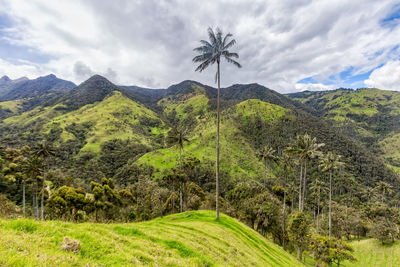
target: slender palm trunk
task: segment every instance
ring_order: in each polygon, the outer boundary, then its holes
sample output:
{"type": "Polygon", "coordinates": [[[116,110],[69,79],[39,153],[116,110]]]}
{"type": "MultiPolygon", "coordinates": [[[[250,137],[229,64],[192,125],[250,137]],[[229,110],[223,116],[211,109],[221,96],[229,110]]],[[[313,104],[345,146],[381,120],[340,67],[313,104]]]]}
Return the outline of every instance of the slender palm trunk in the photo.
{"type": "Polygon", "coordinates": [[[331,225],[332,227],[331,221],[332,217],[331,219],[331,214],[332,198],[332,171],[330,171],[330,177],[329,181],[330,179],[329,190],[329,239],[331,236],[331,225]]]}
{"type": "Polygon", "coordinates": [[[34,184],[32,184],[32,217],[34,217],[35,211],[35,195],[34,188],[34,184]]]}
{"type": "Polygon", "coordinates": [[[320,205],[320,190],[318,190],[318,194],[317,209],[317,228],[316,230],[318,234],[319,232],[319,221],[320,205]]]}
{"type": "MultiPolygon", "coordinates": [[[[180,187],[179,191],[180,197],[180,212],[183,212],[183,196],[182,189],[183,191],[182,181],[180,181],[180,187]]],[[[180,164],[179,162],[180,176],[181,174],[182,165],[181,154],[181,150],[182,148],[180,144],[179,149],[179,156],[180,164]]]]}
{"type": "Polygon", "coordinates": [[[304,209],[305,200],[306,196],[306,186],[307,170],[307,162],[305,159],[304,164],[304,169],[303,184],[302,201],[302,212],[304,209]]]}
{"type": "Polygon", "coordinates": [[[36,178],[35,191],[35,199],[36,215],[36,219],[39,220],[39,211],[38,196],[38,181],[36,178]]]}
{"type": "Polygon", "coordinates": [[[219,217],[219,142],[220,136],[219,138],[220,124],[220,62],[218,58],[217,63],[217,78],[218,82],[217,103],[217,129],[216,158],[216,218],[218,221],[219,217]]]}
{"type": "Polygon", "coordinates": [[[25,182],[25,178],[23,178],[23,215],[24,219],[26,217],[25,206],[25,187],[26,183],[25,182]]]}
{"type": "Polygon", "coordinates": [[[303,164],[304,163],[300,162],[301,169],[300,170],[299,186],[299,211],[302,211],[302,178],[303,168],[303,164]]]}
{"type": "Polygon", "coordinates": [[[47,171],[45,170],[44,169],[43,176],[42,190],[41,201],[41,221],[44,221],[44,202],[45,186],[45,179],[47,171]]]}
{"type": "Polygon", "coordinates": [[[302,248],[298,248],[298,260],[301,261],[302,259],[303,249],[302,248]]]}
{"type": "Polygon", "coordinates": [[[283,206],[283,247],[286,251],[285,237],[286,223],[286,216],[285,212],[286,204],[285,205],[286,199],[286,190],[284,191],[283,206]]]}
{"type": "Polygon", "coordinates": [[[264,189],[266,186],[266,174],[267,164],[267,160],[265,157],[264,168],[264,189]]]}
{"type": "Polygon", "coordinates": [[[295,195],[295,193],[296,192],[292,191],[292,196],[291,211],[289,212],[293,212],[294,210],[295,195]]]}

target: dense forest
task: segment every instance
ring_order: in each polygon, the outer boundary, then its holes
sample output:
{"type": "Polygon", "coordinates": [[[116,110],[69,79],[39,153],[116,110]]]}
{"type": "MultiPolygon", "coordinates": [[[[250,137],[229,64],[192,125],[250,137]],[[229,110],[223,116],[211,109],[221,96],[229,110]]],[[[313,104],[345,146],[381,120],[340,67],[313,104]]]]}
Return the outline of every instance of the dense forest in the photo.
{"type": "MultiPolygon", "coordinates": [[[[184,211],[215,208],[215,173],[216,89],[193,81],[185,81],[165,89],[155,90],[131,86],[116,86],[101,76],[96,75],[72,89],[69,83],[54,82],[52,76],[41,82],[34,80],[38,89],[36,94],[25,95],[21,87],[10,88],[2,97],[0,104],[0,215],[7,217],[31,217],[41,220],[58,219],[68,221],[123,222],[142,221],[184,211]],[[49,78],[57,87],[48,86],[49,78]],[[65,84],[67,88],[59,88],[60,84],[65,84]]],[[[340,90],[326,93],[301,93],[288,97],[257,84],[231,86],[221,90],[221,104],[220,206],[222,212],[238,219],[302,259],[305,254],[310,255],[318,262],[337,263],[347,260],[356,260],[352,254],[352,248],[344,241],[370,236],[378,239],[383,243],[399,239],[400,213],[400,186],[396,153],[384,150],[385,139],[395,137],[399,126],[393,122],[399,117],[396,112],[381,113],[386,107],[367,95],[368,104],[375,103],[379,113],[357,114],[357,106],[338,100],[342,95],[327,99],[327,95],[341,93],[345,97],[358,97],[359,91],[340,90]],[[343,109],[351,111],[356,107],[356,112],[338,112],[343,109]]],[[[381,92],[364,88],[362,92],[381,92]]],[[[361,101],[355,105],[367,105],[361,101]]]]}

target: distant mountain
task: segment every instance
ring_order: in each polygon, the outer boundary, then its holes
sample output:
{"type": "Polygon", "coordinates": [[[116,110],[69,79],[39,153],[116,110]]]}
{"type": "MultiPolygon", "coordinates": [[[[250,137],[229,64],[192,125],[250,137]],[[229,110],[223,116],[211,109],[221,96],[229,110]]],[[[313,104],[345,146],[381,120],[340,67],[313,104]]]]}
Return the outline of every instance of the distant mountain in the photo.
{"type": "Polygon", "coordinates": [[[120,87],[116,86],[105,78],[99,75],[94,75],[87,80],[83,82],[78,86],[74,88],[57,99],[57,101],[65,104],[69,110],[74,110],[86,105],[101,101],[109,94],[114,91],[121,91],[120,87]]]}
{"type": "Polygon", "coordinates": [[[1,78],[0,79],[0,98],[6,94],[16,86],[17,84],[28,80],[26,77],[24,77],[17,79],[13,80],[8,77],[6,75],[1,78]]]}
{"type": "Polygon", "coordinates": [[[24,78],[16,80],[10,80],[7,76],[3,77],[1,83],[3,86],[3,93],[0,98],[1,101],[19,99],[24,98],[28,98],[40,96],[51,93],[56,94],[64,92],[75,87],[75,84],[69,81],[64,80],[57,78],[55,75],[51,74],[46,76],[41,77],[31,80],[24,78]]]}

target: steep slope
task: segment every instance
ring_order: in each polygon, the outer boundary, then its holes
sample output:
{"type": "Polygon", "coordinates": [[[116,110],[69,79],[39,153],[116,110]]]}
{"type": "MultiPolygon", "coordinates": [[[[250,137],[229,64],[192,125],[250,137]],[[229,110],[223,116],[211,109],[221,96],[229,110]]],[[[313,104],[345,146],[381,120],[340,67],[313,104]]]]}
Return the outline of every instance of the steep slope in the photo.
{"type": "Polygon", "coordinates": [[[48,221],[45,226],[39,222],[28,220],[0,220],[0,264],[15,266],[123,266],[127,265],[166,266],[303,266],[294,257],[256,232],[231,217],[222,215],[219,221],[215,221],[215,212],[209,211],[192,211],[160,218],[147,222],[124,224],[98,224],[88,223],[78,224],[55,221],[48,221]],[[81,249],[79,253],[66,252],[58,249],[65,236],[81,241],[81,249]]]}
{"type": "Polygon", "coordinates": [[[28,80],[26,77],[22,77],[18,79],[13,80],[8,77],[6,75],[1,78],[0,79],[0,98],[6,94],[11,90],[19,83],[21,83],[28,80]]]}
{"type": "Polygon", "coordinates": [[[362,142],[384,158],[387,164],[400,174],[400,154],[398,149],[400,146],[400,92],[387,91],[376,89],[364,89],[355,90],[341,89],[332,91],[314,92],[305,92],[290,94],[290,97],[314,108],[318,113],[320,117],[329,120],[342,132],[362,142]]]}
{"type": "MultiPolygon", "coordinates": [[[[133,142],[146,145],[150,147],[160,145],[162,141],[162,135],[165,130],[165,123],[152,111],[148,109],[142,104],[135,102],[119,91],[119,88],[101,76],[96,75],[75,88],[59,97],[52,99],[47,106],[41,106],[29,111],[5,119],[0,124],[0,135],[13,136],[12,139],[24,142],[40,139],[45,134],[51,135],[59,142],[65,142],[69,140],[78,140],[83,146],[81,151],[99,152],[101,144],[114,139],[125,140],[129,139],[133,142]]],[[[0,106],[16,109],[17,104],[12,102],[0,102],[0,106]]]]}
{"type": "MultiPolygon", "coordinates": [[[[223,111],[222,116],[220,134],[220,159],[221,169],[229,174],[230,178],[235,180],[240,179],[259,179],[262,175],[263,166],[257,157],[257,153],[251,145],[238,127],[236,121],[241,120],[248,120],[256,114],[261,115],[263,119],[272,121],[285,115],[289,111],[279,106],[258,100],[254,99],[250,99],[240,103],[223,111]]],[[[203,162],[215,162],[216,120],[215,112],[209,109],[209,100],[206,96],[205,88],[197,84],[191,84],[193,91],[185,90],[186,94],[178,94],[174,97],[170,96],[160,100],[159,105],[162,106],[166,117],[171,117],[172,112],[178,120],[182,121],[186,120],[188,125],[194,125],[191,133],[189,142],[185,144],[183,152],[184,157],[194,157],[203,162]]],[[[175,147],[170,147],[157,150],[146,154],[138,160],[139,165],[143,163],[154,167],[156,172],[154,176],[159,177],[166,171],[177,165],[179,161],[179,150],[175,147]]]]}
{"type": "Polygon", "coordinates": [[[45,94],[58,94],[66,91],[75,87],[75,84],[69,81],[64,80],[57,78],[55,75],[51,74],[46,76],[40,77],[33,80],[25,79],[17,79],[19,80],[9,82],[7,85],[6,93],[0,96],[0,100],[10,100],[35,97],[45,94]]]}
{"type": "Polygon", "coordinates": [[[134,142],[146,145],[151,146],[155,143],[155,139],[159,136],[165,127],[163,122],[157,116],[154,112],[131,100],[118,91],[114,91],[101,101],[94,104],[88,104],[78,109],[54,118],[43,127],[47,130],[60,128],[63,141],[74,138],[73,133],[67,131],[70,125],[83,124],[88,125],[88,131],[86,134],[86,143],[82,150],[85,151],[99,152],[101,144],[107,141],[114,139],[125,140],[129,138],[134,142]]]}

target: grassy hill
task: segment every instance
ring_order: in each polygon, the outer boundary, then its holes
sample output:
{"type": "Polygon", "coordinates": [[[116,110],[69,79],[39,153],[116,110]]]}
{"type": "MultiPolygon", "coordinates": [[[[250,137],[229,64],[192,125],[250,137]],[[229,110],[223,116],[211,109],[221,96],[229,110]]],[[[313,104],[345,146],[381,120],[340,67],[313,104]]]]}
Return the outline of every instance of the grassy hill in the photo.
{"type": "MultiPolygon", "coordinates": [[[[224,111],[222,116],[221,127],[220,145],[221,149],[221,168],[227,171],[232,179],[251,178],[259,179],[262,175],[263,165],[257,157],[256,152],[249,143],[238,128],[235,119],[250,120],[256,116],[260,116],[262,120],[272,121],[284,115],[288,110],[277,105],[272,104],[256,99],[248,99],[224,111]]],[[[159,104],[167,107],[164,110],[167,116],[173,109],[178,118],[184,119],[191,115],[195,117],[196,122],[196,126],[193,130],[188,144],[184,146],[183,157],[195,157],[199,159],[213,162],[215,160],[216,124],[215,114],[207,110],[208,98],[200,93],[191,95],[189,98],[187,94],[183,99],[175,100],[162,99],[159,104]]],[[[138,160],[139,165],[143,163],[154,167],[156,171],[155,176],[160,177],[164,170],[170,169],[176,165],[179,159],[179,150],[175,147],[170,147],[153,151],[146,154],[138,160]]],[[[196,90],[201,90],[196,84],[196,90]]]]}
{"type": "Polygon", "coordinates": [[[56,221],[49,221],[44,224],[31,220],[0,220],[0,265],[11,266],[121,266],[128,265],[181,266],[302,266],[294,257],[278,246],[267,240],[257,233],[233,218],[223,215],[217,223],[214,211],[193,211],[172,215],[146,222],[122,224],[101,224],[85,223],[79,224],[56,221]],[[81,249],[79,253],[66,252],[59,249],[61,241],[66,237],[81,241],[81,249]]]}

